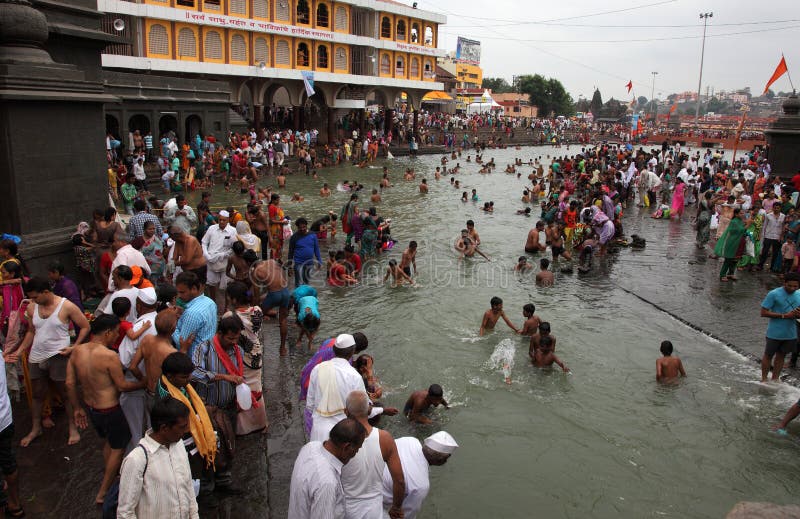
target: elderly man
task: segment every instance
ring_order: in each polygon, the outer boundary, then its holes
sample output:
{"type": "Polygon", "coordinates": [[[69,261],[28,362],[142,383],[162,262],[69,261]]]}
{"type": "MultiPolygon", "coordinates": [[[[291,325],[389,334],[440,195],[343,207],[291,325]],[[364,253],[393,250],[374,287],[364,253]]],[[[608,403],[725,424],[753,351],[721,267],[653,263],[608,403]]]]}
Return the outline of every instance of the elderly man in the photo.
{"type": "Polygon", "coordinates": [[[335,424],[346,418],[345,411],[345,402],[351,391],[364,390],[364,383],[362,377],[351,365],[349,361],[355,350],[355,338],[349,334],[341,334],[336,339],[334,346],[334,358],[328,361],[323,362],[314,367],[309,378],[309,386],[306,401],[306,406],[312,414],[311,441],[323,441],[328,438],[328,433],[335,424]]]}
{"type": "MultiPolygon", "coordinates": [[[[134,448],[142,438],[143,432],[150,426],[146,409],[146,399],[145,388],[137,390],[125,392],[120,395],[120,405],[128,423],[131,435],[128,451],[134,448]]],[[[155,323],[156,316],[157,296],[156,290],[152,287],[138,290],[136,304],[136,313],[139,317],[134,322],[132,331],[137,332],[144,326],[145,322],[155,323]]],[[[125,371],[125,379],[129,382],[137,382],[138,380],[131,372],[131,361],[135,355],[141,343],[147,335],[156,335],[155,326],[150,326],[137,339],[133,340],[125,336],[119,346],[119,358],[125,371]]],[[[139,367],[140,371],[144,373],[144,363],[142,362],[139,367]]]]}
{"type": "Polygon", "coordinates": [[[345,515],[345,498],[341,482],[341,470],[356,454],[363,444],[366,432],[364,428],[357,420],[345,419],[335,425],[330,431],[330,437],[323,442],[313,441],[307,444],[301,449],[295,462],[291,480],[288,519],[343,519],[345,515]]]}
{"type": "MultiPolygon", "coordinates": [[[[129,242],[127,235],[118,232],[113,239],[112,246],[115,256],[110,269],[112,273],[118,266],[123,265],[130,267],[138,266],[149,276],[151,271],[149,265],[141,252],[132,247],[129,242]]],[[[114,292],[115,288],[113,276],[109,276],[108,291],[114,292]]]]}
{"type": "Polygon", "coordinates": [[[193,272],[184,272],[177,276],[175,284],[178,296],[185,304],[185,308],[178,321],[176,330],[172,337],[174,345],[180,345],[182,351],[191,357],[196,347],[200,344],[212,340],[217,330],[217,306],[213,300],[203,295],[203,284],[193,272]],[[192,337],[191,344],[187,341],[192,337]]]}
{"type": "MultiPolygon", "coordinates": [[[[405,437],[395,440],[402,467],[406,490],[402,508],[404,519],[415,519],[421,508],[430,488],[429,475],[429,466],[440,466],[445,464],[458,446],[453,437],[445,431],[440,431],[425,439],[422,445],[415,437],[405,437]]],[[[383,472],[383,486],[384,506],[389,514],[393,506],[394,481],[387,465],[383,472]]],[[[389,517],[384,513],[384,518],[389,517]]]]}
{"type": "Polygon", "coordinates": [[[173,243],[169,251],[166,256],[168,263],[168,271],[176,276],[179,274],[178,269],[183,272],[191,272],[195,274],[202,283],[205,283],[207,274],[207,265],[200,242],[193,236],[187,233],[178,225],[174,225],[169,228],[169,235],[173,243]]]}
{"type": "Polygon", "coordinates": [[[391,434],[370,425],[368,419],[370,408],[370,401],[366,391],[352,391],[346,399],[346,416],[356,420],[365,428],[366,436],[362,447],[353,459],[342,468],[341,475],[342,486],[345,494],[345,519],[369,519],[381,517],[383,509],[382,482],[384,466],[388,468],[393,482],[392,491],[393,499],[389,514],[392,519],[403,518],[402,506],[405,495],[405,485],[403,477],[403,470],[395,442],[391,434]]]}
{"type": "Polygon", "coordinates": [[[167,225],[177,225],[181,227],[185,233],[190,234],[192,229],[197,226],[198,220],[195,212],[186,202],[184,195],[180,194],[175,197],[175,206],[168,202],[164,217],[167,225]]]}
{"type": "Polygon", "coordinates": [[[216,301],[217,287],[225,289],[227,277],[225,273],[229,257],[232,253],[232,246],[237,240],[237,233],[234,227],[228,225],[230,214],[225,209],[218,213],[218,223],[210,226],[203,237],[202,242],[203,254],[207,262],[207,276],[206,283],[209,295],[212,300],[216,301]]]}

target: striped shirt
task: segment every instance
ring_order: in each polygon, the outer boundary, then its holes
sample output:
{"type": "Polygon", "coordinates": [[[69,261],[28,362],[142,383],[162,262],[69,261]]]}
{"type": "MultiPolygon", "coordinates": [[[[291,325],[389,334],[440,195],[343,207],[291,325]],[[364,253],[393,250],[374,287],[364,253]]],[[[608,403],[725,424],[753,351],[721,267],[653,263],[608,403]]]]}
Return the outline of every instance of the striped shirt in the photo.
{"type": "MultiPolygon", "coordinates": [[[[225,368],[217,353],[212,341],[206,341],[195,348],[192,360],[194,367],[192,374],[192,382],[198,394],[203,400],[208,405],[226,408],[233,404],[236,397],[235,385],[229,382],[220,380],[214,380],[216,374],[230,374],[225,368]]],[[[225,350],[234,367],[237,363],[235,350],[225,350]]]]}
{"type": "Polygon", "coordinates": [[[159,220],[156,216],[145,211],[141,211],[132,217],[129,222],[129,232],[132,239],[143,235],[143,230],[146,222],[153,222],[155,226],[155,235],[161,237],[163,233],[163,229],[159,220]]]}
{"type": "Polygon", "coordinates": [[[178,321],[176,329],[172,337],[174,345],[179,345],[181,337],[185,338],[189,337],[192,333],[196,334],[194,340],[189,349],[188,354],[192,359],[194,350],[199,344],[210,341],[216,333],[217,329],[217,305],[213,300],[204,295],[200,295],[187,303],[184,311],[178,321]]]}

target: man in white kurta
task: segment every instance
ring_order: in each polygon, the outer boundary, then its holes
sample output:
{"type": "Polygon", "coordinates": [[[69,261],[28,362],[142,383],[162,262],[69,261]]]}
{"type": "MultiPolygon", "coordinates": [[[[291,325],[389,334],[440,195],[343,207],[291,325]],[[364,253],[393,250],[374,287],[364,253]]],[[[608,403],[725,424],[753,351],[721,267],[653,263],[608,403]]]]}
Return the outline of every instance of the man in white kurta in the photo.
{"type": "Polygon", "coordinates": [[[355,341],[351,334],[342,334],[337,337],[333,348],[335,357],[314,367],[309,378],[309,387],[306,400],[306,407],[312,414],[313,423],[310,436],[310,441],[323,441],[328,439],[329,432],[337,423],[345,418],[345,404],[347,396],[353,391],[365,389],[362,377],[350,364],[349,360],[354,351],[355,341]]]}
{"type": "MultiPolygon", "coordinates": [[[[424,446],[415,437],[404,437],[395,440],[401,463],[405,482],[406,493],[402,508],[404,515],[404,519],[415,519],[430,489],[429,470],[430,465],[443,465],[458,446],[452,436],[443,430],[425,439],[424,446]]],[[[393,505],[393,481],[388,469],[384,467],[383,484],[384,519],[389,519],[388,509],[393,505]]]]}
{"type": "Polygon", "coordinates": [[[345,515],[344,493],[341,483],[341,469],[358,451],[363,443],[366,432],[361,424],[354,420],[348,419],[340,422],[331,430],[330,439],[323,442],[311,441],[301,449],[295,462],[291,480],[288,519],[344,519],[345,515]]]}

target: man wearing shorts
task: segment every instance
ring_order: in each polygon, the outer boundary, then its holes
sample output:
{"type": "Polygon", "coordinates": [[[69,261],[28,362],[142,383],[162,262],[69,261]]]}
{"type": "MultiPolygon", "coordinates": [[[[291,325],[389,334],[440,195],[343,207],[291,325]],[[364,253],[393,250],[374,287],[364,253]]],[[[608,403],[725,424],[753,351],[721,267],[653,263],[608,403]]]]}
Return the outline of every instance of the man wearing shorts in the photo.
{"type": "Polygon", "coordinates": [[[280,356],[287,356],[286,343],[288,332],[288,314],[290,302],[290,293],[288,289],[288,281],[282,266],[274,258],[261,262],[252,271],[253,283],[266,288],[267,293],[261,304],[262,311],[266,315],[272,308],[278,308],[278,312],[281,342],[280,343],[280,356]]]}
{"type": "Polygon", "coordinates": [[[102,504],[106,494],[119,471],[126,448],[131,438],[131,434],[126,418],[119,404],[119,392],[140,390],[145,386],[144,381],[130,382],[125,379],[119,357],[111,348],[118,336],[119,326],[119,319],[112,315],[101,315],[91,323],[92,341],[74,350],[69,359],[66,376],[66,385],[69,397],[69,402],[74,410],[75,423],[82,429],[86,428],[90,419],[98,435],[106,440],[103,451],[105,463],[103,479],[95,500],[95,504],[102,504]],[[85,412],[80,405],[77,388],[79,382],[81,386],[87,409],[85,412]]]}
{"type": "Polygon", "coordinates": [[[778,381],[786,355],[794,353],[797,349],[797,328],[796,319],[800,318],[800,295],[797,291],[800,286],[800,273],[787,273],[784,278],[784,285],[769,292],[761,304],[761,316],[769,318],[766,336],[766,346],[761,365],[762,369],[762,382],[767,381],[769,370],[773,370],[772,381],[778,381]],[[775,360],[773,365],[772,361],[773,356],[775,360]]]}
{"type": "Polygon", "coordinates": [[[26,311],[27,321],[31,324],[18,350],[6,353],[5,361],[11,363],[16,362],[19,354],[30,348],[28,356],[29,375],[32,387],[32,427],[30,433],[21,440],[20,445],[26,447],[36,438],[42,434],[42,407],[51,380],[57,393],[65,403],[69,424],[69,445],[76,443],[80,440],[80,435],[72,418],[72,409],[66,399],[65,385],[67,361],[75,346],[70,346],[69,323],[72,322],[77,332],[76,345],[81,343],[87,338],[89,331],[89,324],[83,312],[73,303],[52,293],[48,279],[33,277],[25,286],[29,299],[35,304],[30,304],[26,311]]]}

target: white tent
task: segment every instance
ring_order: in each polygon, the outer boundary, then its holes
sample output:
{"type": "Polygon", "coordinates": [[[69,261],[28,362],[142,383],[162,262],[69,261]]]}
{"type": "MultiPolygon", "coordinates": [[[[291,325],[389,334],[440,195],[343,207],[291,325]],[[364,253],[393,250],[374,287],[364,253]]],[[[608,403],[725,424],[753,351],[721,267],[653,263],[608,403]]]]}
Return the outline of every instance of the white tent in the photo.
{"type": "Polygon", "coordinates": [[[471,115],[478,113],[495,112],[504,113],[504,107],[496,102],[491,96],[488,90],[484,90],[483,94],[479,100],[469,104],[467,107],[467,114],[471,115]]]}

